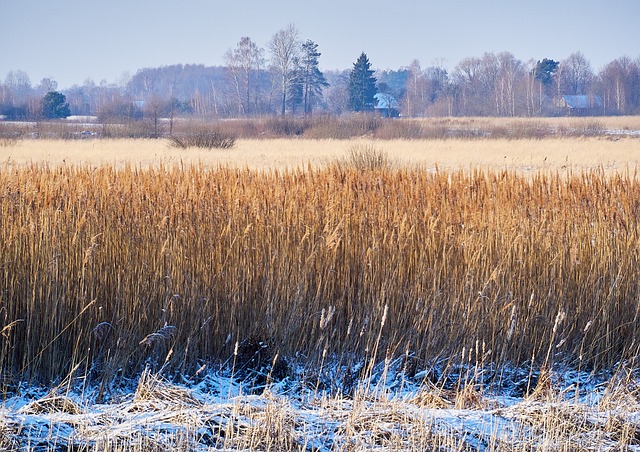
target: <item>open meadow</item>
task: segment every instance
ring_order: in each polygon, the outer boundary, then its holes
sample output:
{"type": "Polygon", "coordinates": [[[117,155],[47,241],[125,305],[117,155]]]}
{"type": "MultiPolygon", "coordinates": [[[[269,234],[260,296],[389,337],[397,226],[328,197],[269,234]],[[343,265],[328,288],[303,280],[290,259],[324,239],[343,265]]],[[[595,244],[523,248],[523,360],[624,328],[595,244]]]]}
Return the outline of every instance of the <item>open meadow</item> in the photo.
{"type": "Polygon", "coordinates": [[[231,149],[176,149],[165,139],[16,139],[0,143],[0,449],[15,450],[465,450],[640,450],[640,174],[640,138],[622,127],[598,126],[612,133],[540,138],[308,138],[238,138],[231,149]]]}
{"type": "Polygon", "coordinates": [[[452,139],[375,140],[366,138],[344,140],[330,139],[281,138],[271,139],[239,139],[233,148],[215,150],[191,148],[184,150],[172,148],[167,140],[149,139],[51,140],[21,140],[10,146],[0,146],[0,165],[11,167],[29,165],[85,165],[95,167],[106,165],[121,168],[128,166],[144,168],[179,165],[202,165],[206,167],[230,166],[262,171],[312,167],[320,168],[345,157],[353,147],[371,147],[384,154],[398,166],[423,168],[431,172],[436,168],[446,171],[481,169],[487,171],[512,171],[524,174],[534,174],[540,171],[562,173],[601,170],[608,174],[635,170],[640,164],[640,142],[639,138],[601,137],[582,137],[576,138],[524,139],[484,139],[480,140],[452,139]]]}

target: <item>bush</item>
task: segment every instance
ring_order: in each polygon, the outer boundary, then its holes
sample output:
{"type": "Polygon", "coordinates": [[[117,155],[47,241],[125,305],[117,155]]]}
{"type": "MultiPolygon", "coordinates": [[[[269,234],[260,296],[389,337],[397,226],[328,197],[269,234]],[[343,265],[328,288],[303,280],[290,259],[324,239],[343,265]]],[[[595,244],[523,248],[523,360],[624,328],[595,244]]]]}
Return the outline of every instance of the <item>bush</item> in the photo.
{"type": "Polygon", "coordinates": [[[194,133],[180,136],[175,135],[170,137],[170,145],[173,147],[184,149],[193,147],[211,149],[231,149],[235,144],[235,137],[218,131],[199,131],[194,133]]]}
{"type": "Polygon", "coordinates": [[[307,126],[306,120],[303,118],[286,116],[282,117],[272,117],[267,119],[265,123],[266,128],[269,133],[276,136],[299,136],[303,134],[307,126]]]}
{"type": "Polygon", "coordinates": [[[360,171],[369,171],[386,168],[390,166],[390,161],[388,155],[385,151],[381,150],[370,144],[359,144],[351,147],[349,150],[346,163],[354,167],[360,171]]]}

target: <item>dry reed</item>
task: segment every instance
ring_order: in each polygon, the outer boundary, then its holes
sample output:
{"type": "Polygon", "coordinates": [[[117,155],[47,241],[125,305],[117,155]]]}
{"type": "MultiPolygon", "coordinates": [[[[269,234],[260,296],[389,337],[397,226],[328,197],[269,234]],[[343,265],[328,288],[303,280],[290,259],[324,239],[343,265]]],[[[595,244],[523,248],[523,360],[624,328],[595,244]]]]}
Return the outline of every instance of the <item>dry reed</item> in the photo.
{"type": "Polygon", "coordinates": [[[634,174],[607,176],[599,170],[566,176],[542,173],[526,179],[510,172],[434,172],[385,166],[366,171],[338,163],[327,167],[262,172],[224,167],[213,169],[200,166],[135,168],[34,165],[0,170],[0,363],[4,376],[54,382],[81,368],[97,378],[136,374],[149,363],[151,331],[172,342],[164,369],[189,374],[206,362],[223,362],[234,355],[234,342],[254,338],[270,348],[269,358],[305,356],[308,364],[335,358],[349,364],[375,356],[400,355],[406,349],[426,363],[446,356],[457,362],[482,356],[501,357],[498,365],[565,362],[586,368],[609,368],[619,361],[636,359],[640,338],[639,236],[640,184],[634,174]]]}

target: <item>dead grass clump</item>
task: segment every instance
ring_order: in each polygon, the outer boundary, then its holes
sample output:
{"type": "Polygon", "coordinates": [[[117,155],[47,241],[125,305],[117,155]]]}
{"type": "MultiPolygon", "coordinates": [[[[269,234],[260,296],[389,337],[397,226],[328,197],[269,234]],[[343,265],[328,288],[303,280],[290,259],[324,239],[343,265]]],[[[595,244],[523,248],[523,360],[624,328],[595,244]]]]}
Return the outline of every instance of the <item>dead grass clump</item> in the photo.
{"type": "Polygon", "coordinates": [[[388,123],[387,132],[382,133],[379,137],[392,136],[396,137],[402,132],[397,132],[395,127],[391,126],[394,121],[387,121],[372,113],[355,113],[338,117],[332,116],[321,116],[315,117],[306,121],[306,126],[304,133],[304,138],[321,139],[346,139],[365,136],[369,137],[378,136],[379,131],[385,129],[382,126],[388,123]]]}
{"type": "Polygon", "coordinates": [[[0,147],[10,147],[14,146],[18,143],[18,139],[14,137],[0,137],[0,147]]]}
{"type": "Polygon", "coordinates": [[[598,120],[592,119],[588,119],[581,121],[572,123],[570,126],[571,133],[578,136],[589,137],[594,136],[598,136],[602,135],[605,128],[602,122],[598,120]]]}
{"type": "Polygon", "coordinates": [[[66,396],[52,396],[50,395],[31,402],[20,409],[20,412],[26,414],[63,413],[75,415],[79,415],[83,412],[82,408],[71,398],[66,396]]]}
{"type": "Polygon", "coordinates": [[[426,408],[443,409],[453,408],[455,404],[455,394],[451,391],[444,390],[433,385],[429,385],[421,391],[415,396],[408,400],[407,402],[413,404],[426,408]]]}
{"type": "Polygon", "coordinates": [[[133,412],[136,411],[178,411],[183,408],[188,407],[198,407],[202,404],[193,396],[189,390],[167,383],[158,375],[153,373],[146,369],[140,376],[132,401],[128,410],[133,412]]]}
{"type": "Polygon", "coordinates": [[[348,167],[352,167],[360,171],[369,171],[385,169],[390,167],[391,163],[390,159],[385,151],[378,148],[371,144],[358,144],[350,147],[346,158],[344,161],[344,165],[348,167]]]}
{"type": "Polygon", "coordinates": [[[177,327],[167,325],[154,332],[149,334],[142,339],[139,344],[148,346],[148,347],[152,346],[157,343],[163,343],[172,339],[176,335],[177,331],[177,327]]]}
{"type": "Polygon", "coordinates": [[[455,399],[454,407],[457,409],[484,409],[488,406],[481,392],[473,385],[465,385],[461,390],[456,392],[455,399]]]}
{"type": "Polygon", "coordinates": [[[9,425],[9,424],[3,415],[0,419],[0,449],[8,451],[15,451],[20,450],[19,443],[16,439],[17,433],[20,429],[18,425],[9,425]]]}
{"type": "Polygon", "coordinates": [[[413,139],[434,138],[439,136],[434,132],[435,129],[430,128],[428,134],[422,126],[426,124],[425,120],[406,119],[383,119],[378,127],[377,127],[375,135],[377,139],[413,139]]]}
{"type": "Polygon", "coordinates": [[[308,126],[308,121],[304,118],[288,116],[272,116],[274,117],[269,117],[263,120],[266,132],[271,136],[282,136],[286,137],[295,136],[302,136],[308,126]]]}
{"type": "Polygon", "coordinates": [[[534,404],[518,405],[510,409],[510,413],[523,425],[529,425],[532,429],[527,436],[527,440],[530,444],[562,446],[566,450],[576,450],[583,449],[586,444],[604,444],[608,438],[606,426],[593,422],[587,407],[565,403],[539,403],[534,404]]]}
{"type": "Polygon", "coordinates": [[[366,136],[375,133],[381,126],[384,122],[384,120],[374,113],[360,113],[358,114],[353,114],[347,117],[347,121],[348,127],[352,134],[351,136],[366,136]]]}
{"type": "Polygon", "coordinates": [[[551,373],[549,368],[543,366],[539,372],[535,386],[527,396],[526,395],[527,400],[534,401],[551,401],[556,400],[558,395],[556,390],[554,389],[551,377],[551,373]]]}
{"type": "Polygon", "coordinates": [[[234,147],[236,139],[234,137],[216,130],[202,130],[184,135],[172,135],[169,139],[170,146],[182,149],[194,148],[211,149],[230,149],[234,147]]]}
{"type": "Polygon", "coordinates": [[[631,372],[623,372],[616,375],[608,383],[604,393],[598,404],[599,410],[610,410],[623,409],[629,412],[640,411],[640,384],[631,372]]]}

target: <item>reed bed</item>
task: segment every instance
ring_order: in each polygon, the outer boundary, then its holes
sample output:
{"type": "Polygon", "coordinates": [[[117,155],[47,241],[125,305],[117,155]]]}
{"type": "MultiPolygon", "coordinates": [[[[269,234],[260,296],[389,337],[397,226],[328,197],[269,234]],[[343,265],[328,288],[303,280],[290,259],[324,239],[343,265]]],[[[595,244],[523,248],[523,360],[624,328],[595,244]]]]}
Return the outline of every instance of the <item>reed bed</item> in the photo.
{"type": "MultiPolygon", "coordinates": [[[[260,171],[227,167],[163,166],[140,168],[35,165],[0,169],[0,367],[5,388],[19,380],[37,382],[113,381],[115,377],[139,374],[146,367],[172,375],[193,375],[207,366],[234,365],[237,369],[258,355],[286,374],[293,362],[318,372],[331,361],[356,369],[356,364],[401,357],[423,369],[436,362],[548,368],[559,362],[580,369],[610,369],[620,362],[635,363],[640,343],[639,237],[640,183],[636,174],[605,175],[601,170],[565,175],[542,172],[527,178],[508,171],[430,171],[386,165],[365,169],[342,163],[319,168],[260,171]]],[[[366,378],[373,370],[365,364],[357,377],[366,378]]]]}

